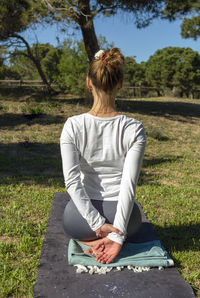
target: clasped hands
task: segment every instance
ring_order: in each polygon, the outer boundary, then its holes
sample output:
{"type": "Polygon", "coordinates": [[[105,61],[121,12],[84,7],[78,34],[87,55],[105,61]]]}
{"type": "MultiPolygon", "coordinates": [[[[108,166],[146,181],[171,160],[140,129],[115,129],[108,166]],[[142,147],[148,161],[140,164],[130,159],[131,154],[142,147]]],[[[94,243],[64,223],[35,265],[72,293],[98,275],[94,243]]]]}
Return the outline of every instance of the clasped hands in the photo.
{"type": "Polygon", "coordinates": [[[105,224],[96,230],[96,234],[101,237],[101,238],[95,241],[94,242],[89,249],[88,248],[85,252],[91,255],[95,255],[96,257],[97,262],[101,263],[108,264],[117,256],[122,246],[122,245],[118,243],[113,241],[106,237],[110,232],[114,232],[119,234],[120,235],[124,235],[121,231],[116,228],[114,228],[112,224],[105,224]]]}

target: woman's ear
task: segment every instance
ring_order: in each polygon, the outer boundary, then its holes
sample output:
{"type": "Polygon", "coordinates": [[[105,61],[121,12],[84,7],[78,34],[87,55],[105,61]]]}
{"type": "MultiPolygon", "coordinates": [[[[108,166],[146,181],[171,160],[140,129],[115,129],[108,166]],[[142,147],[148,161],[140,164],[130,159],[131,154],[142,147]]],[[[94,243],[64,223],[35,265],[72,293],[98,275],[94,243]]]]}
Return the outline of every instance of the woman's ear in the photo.
{"type": "Polygon", "coordinates": [[[89,89],[92,89],[92,85],[91,80],[88,75],[86,78],[86,84],[89,89]]]}

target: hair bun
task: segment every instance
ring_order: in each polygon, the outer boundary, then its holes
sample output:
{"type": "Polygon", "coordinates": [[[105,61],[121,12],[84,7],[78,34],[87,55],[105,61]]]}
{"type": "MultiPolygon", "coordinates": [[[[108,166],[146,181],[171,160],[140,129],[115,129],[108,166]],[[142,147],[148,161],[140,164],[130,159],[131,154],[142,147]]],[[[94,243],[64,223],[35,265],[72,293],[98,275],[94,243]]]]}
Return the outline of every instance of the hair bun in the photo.
{"type": "Polygon", "coordinates": [[[123,73],[124,57],[118,48],[112,48],[106,51],[100,50],[95,54],[94,58],[90,64],[88,72],[88,75],[91,79],[93,84],[97,89],[102,90],[106,92],[108,92],[112,91],[117,84],[123,79],[123,73]]]}
{"type": "Polygon", "coordinates": [[[111,49],[105,52],[104,63],[105,65],[109,65],[113,67],[118,67],[123,65],[124,63],[124,57],[120,51],[119,48],[111,48],[111,49]]]}

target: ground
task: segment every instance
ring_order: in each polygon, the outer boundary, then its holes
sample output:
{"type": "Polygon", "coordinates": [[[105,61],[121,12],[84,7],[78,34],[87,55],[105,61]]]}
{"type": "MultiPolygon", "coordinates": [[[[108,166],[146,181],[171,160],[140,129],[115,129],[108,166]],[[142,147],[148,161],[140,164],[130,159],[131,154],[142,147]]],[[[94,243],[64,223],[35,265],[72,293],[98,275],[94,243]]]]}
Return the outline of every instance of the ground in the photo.
{"type": "MultiPolygon", "coordinates": [[[[0,258],[1,262],[0,271],[0,297],[32,297],[42,243],[46,227],[48,216],[54,193],[60,191],[65,191],[61,163],[59,139],[64,123],[69,116],[89,111],[89,107],[83,104],[84,100],[65,95],[48,98],[43,94],[25,90],[11,89],[0,89],[0,193],[0,258]]],[[[200,148],[200,100],[196,100],[164,97],[166,98],[155,98],[120,100],[116,101],[118,111],[141,121],[144,125],[147,137],[147,143],[143,165],[137,189],[137,199],[142,206],[147,217],[151,221],[169,253],[173,258],[178,269],[182,275],[192,286],[197,296],[200,296],[200,253],[199,249],[200,245],[200,148]]]]}

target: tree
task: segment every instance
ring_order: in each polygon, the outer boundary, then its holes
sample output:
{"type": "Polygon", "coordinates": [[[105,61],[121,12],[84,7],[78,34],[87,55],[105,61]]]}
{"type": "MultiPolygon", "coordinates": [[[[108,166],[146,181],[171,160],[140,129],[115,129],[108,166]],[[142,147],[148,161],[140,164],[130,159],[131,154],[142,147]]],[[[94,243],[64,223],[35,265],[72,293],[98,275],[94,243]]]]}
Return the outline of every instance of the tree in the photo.
{"type": "Polygon", "coordinates": [[[168,47],[161,50],[157,50],[154,55],[150,57],[146,64],[146,78],[149,84],[154,87],[158,88],[168,88],[172,90],[175,88],[179,88],[181,97],[184,92],[187,96],[196,89],[199,83],[200,75],[200,55],[195,51],[189,48],[172,47],[168,47]]]}
{"type": "Polygon", "coordinates": [[[144,0],[123,0],[100,0],[96,1],[88,0],[8,0],[1,0],[0,5],[0,40],[5,43],[7,43],[7,47],[21,46],[23,44],[27,51],[23,55],[31,59],[43,81],[47,86],[49,91],[51,91],[51,86],[42,68],[36,52],[32,51],[30,46],[23,36],[22,33],[33,24],[37,24],[40,22],[59,22],[64,24],[71,25],[81,30],[85,48],[89,61],[93,58],[95,53],[99,48],[93,22],[94,18],[101,14],[108,16],[116,14],[120,10],[123,12],[132,13],[136,26],[140,28],[148,25],[152,20],[154,18],[158,16],[161,9],[163,0],[152,0],[148,1],[144,0]]]}
{"type": "MultiPolygon", "coordinates": [[[[17,54],[19,55],[15,55],[15,53],[10,57],[9,64],[9,69],[15,73],[17,73],[17,79],[26,80],[36,80],[40,79],[40,77],[35,66],[31,60],[24,55],[19,51],[17,51],[17,54]]],[[[26,52],[26,50],[25,50],[21,52],[26,52]]]]}
{"type": "Polygon", "coordinates": [[[163,11],[163,16],[168,19],[172,21],[176,19],[176,18],[180,18],[183,19],[181,26],[181,34],[183,38],[192,38],[196,40],[200,35],[200,2],[197,0],[190,1],[186,0],[180,0],[176,1],[170,0],[166,0],[166,5],[164,10],[163,11]],[[185,17],[188,16],[189,14],[189,17],[185,17]]]}
{"type": "Polygon", "coordinates": [[[48,91],[51,93],[52,89],[44,72],[41,66],[40,61],[37,54],[37,46],[32,51],[31,47],[24,37],[20,34],[32,25],[39,22],[41,18],[45,18],[47,11],[44,5],[43,5],[37,1],[31,0],[1,0],[0,5],[0,12],[1,10],[0,19],[0,40],[6,48],[12,51],[14,47],[14,55],[22,55],[27,58],[31,60],[34,64],[43,82],[47,87],[48,91]],[[18,51],[19,48],[23,49],[26,48],[26,51],[18,51]]]}
{"type": "Polygon", "coordinates": [[[83,42],[76,41],[74,42],[68,38],[64,43],[62,49],[62,54],[58,66],[59,74],[57,78],[57,82],[62,90],[69,93],[79,95],[84,94],[85,88],[85,82],[87,66],[88,63],[86,51],[85,51],[83,42]]]}
{"type": "Polygon", "coordinates": [[[191,18],[184,18],[184,20],[181,25],[181,34],[183,38],[193,38],[195,41],[200,35],[200,15],[195,17],[191,18]]]}
{"type": "Polygon", "coordinates": [[[162,8],[163,0],[152,0],[148,1],[144,0],[97,0],[99,1],[85,0],[39,0],[44,3],[49,11],[48,17],[53,19],[57,21],[62,22],[73,25],[81,30],[85,47],[86,52],[89,59],[91,61],[95,53],[99,48],[94,26],[93,22],[94,18],[102,14],[105,16],[115,15],[118,11],[122,11],[124,13],[131,13],[134,18],[134,22],[138,28],[145,27],[151,22],[153,18],[158,17],[162,8]]]}
{"type": "Polygon", "coordinates": [[[143,85],[143,86],[147,85],[146,81],[145,80],[145,70],[144,63],[138,64],[133,57],[126,57],[125,60],[124,75],[124,79],[125,83],[129,86],[139,86],[143,85]]]}
{"type": "MultiPolygon", "coordinates": [[[[56,48],[48,43],[45,44],[33,44],[31,48],[30,48],[32,52],[37,52],[37,56],[41,66],[50,84],[53,82],[58,75],[58,66],[62,50],[58,48],[56,48]]],[[[32,80],[39,79],[40,77],[35,65],[27,56],[27,51],[26,49],[21,51],[17,50],[17,52],[14,51],[11,56],[10,61],[10,68],[14,71],[18,73],[19,78],[24,79],[28,79],[32,80]]]]}
{"type": "Polygon", "coordinates": [[[47,47],[47,50],[44,57],[41,60],[41,64],[44,71],[51,85],[52,82],[56,82],[57,78],[59,74],[59,70],[58,65],[59,65],[62,53],[62,49],[60,48],[56,48],[49,44],[44,45],[44,44],[41,46],[46,47],[47,47]]]}
{"type": "MultiPolygon", "coordinates": [[[[78,95],[85,95],[86,87],[86,77],[88,66],[88,59],[86,51],[84,45],[84,41],[73,41],[70,39],[66,39],[61,49],[61,53],[59,62],[58,67],[58,73],[57,78],[55,75],[55,80],[59,85],[61,89],[67,92],[78,95]]],[[[105,37],[101,36],[98,38],[98,42],[102,49],[108,49],[114,45],[108,43],[105,37]]]]}
{"type": "Polygon", "coordinates": [[[6,74],[6,65],[4,63],[4,58],[5,50],[1,45],[0,47],[0,79],[4,79],[4,78],[6,74]]]}

